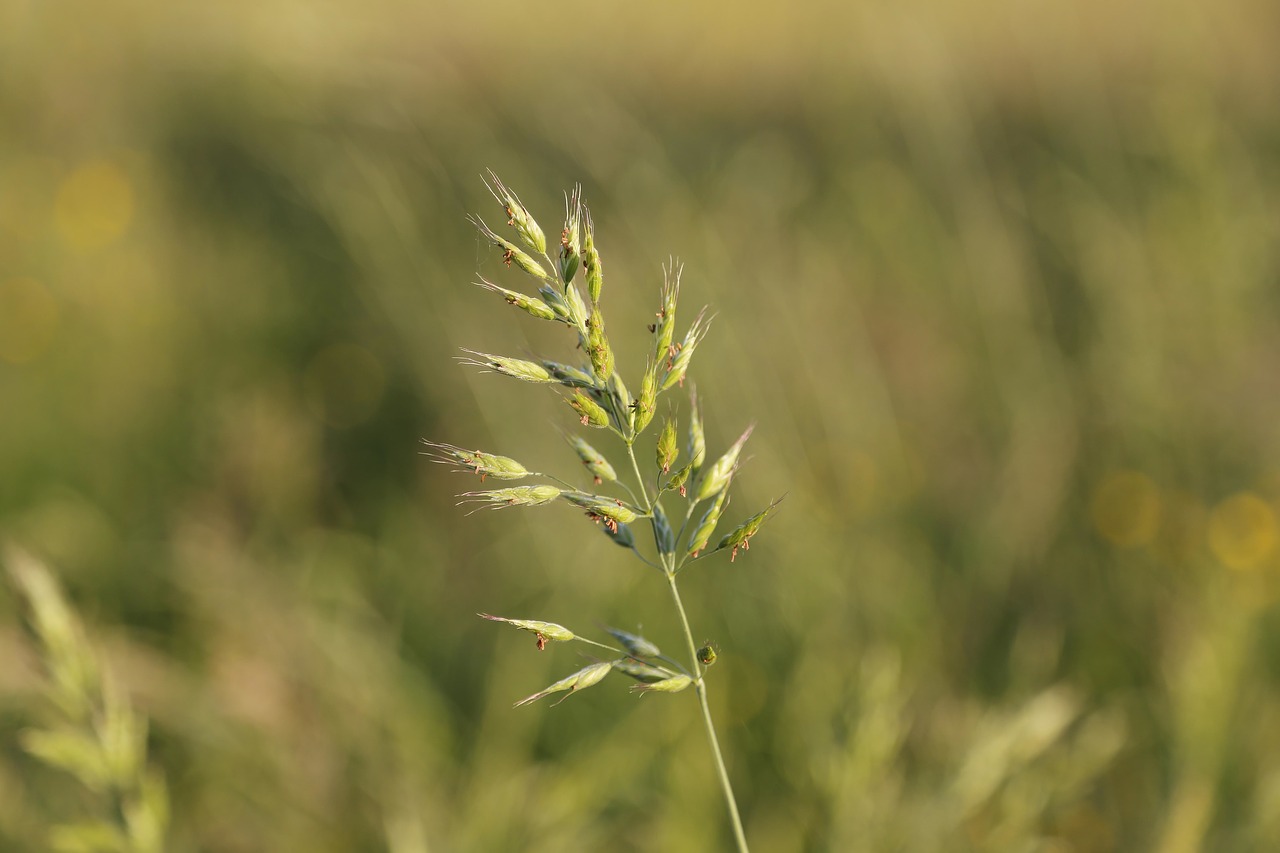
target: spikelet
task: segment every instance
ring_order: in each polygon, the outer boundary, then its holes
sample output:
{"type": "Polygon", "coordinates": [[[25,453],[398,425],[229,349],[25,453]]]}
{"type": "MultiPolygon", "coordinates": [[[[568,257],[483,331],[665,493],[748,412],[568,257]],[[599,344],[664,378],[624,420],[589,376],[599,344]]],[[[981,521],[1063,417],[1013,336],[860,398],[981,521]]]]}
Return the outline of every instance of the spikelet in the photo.
{"type": "Polygon", "coordinates": [[[537,254],[543,254],[547,251],[545,237],[541,229],[516,195],[506,187],[492,170],[487,170],[488,178],[486,185],[490,192],[504,209],[508,217],[508,225],[514,227],[517,233],[528,247],[537,254]]]}

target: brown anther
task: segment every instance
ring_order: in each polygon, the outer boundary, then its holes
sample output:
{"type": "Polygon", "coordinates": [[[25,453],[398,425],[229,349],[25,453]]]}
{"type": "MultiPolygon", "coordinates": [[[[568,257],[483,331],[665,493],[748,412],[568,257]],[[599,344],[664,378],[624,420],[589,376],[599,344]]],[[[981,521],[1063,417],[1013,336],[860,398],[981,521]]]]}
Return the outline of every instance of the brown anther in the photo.
{"type": "Polygon", "coordinates": [[[581,424],[585,426],[589,425],[589,416],[583,415],[580,420],[581,424]]]}
{"type": "Polygon", "coordinates": [[[514,256],[514,251],[511,249],[507,249],[503,255],[503,262],[506,266],[510,267],[514,256]]]}

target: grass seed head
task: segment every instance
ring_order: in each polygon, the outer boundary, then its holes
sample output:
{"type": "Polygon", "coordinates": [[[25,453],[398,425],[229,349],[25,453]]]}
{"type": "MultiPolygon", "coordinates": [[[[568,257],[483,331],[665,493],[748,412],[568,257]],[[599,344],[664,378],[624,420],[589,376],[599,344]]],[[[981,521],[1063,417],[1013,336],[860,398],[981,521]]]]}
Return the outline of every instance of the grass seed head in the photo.
{"type": "Polygon", "coordinates": [[[614,498],[580,492],[567,491],[562,494],[567,501],[586,510],[593,520],[605,522],[608,527],[629,524],[639,517],[640,510],[614,498]]]}
{"type": "Polygon", "coordinates": [[[668,417],[665,422],[656,445],[656,461],[663,474],[668,473],[678,456],[679,450],[676,432],[676,425],[673,418],[668,417]]]}
{"type": "Polygon", "coordinates": [[[689,687],[694,682],[690,676],[682,674],[677,674],[663,680],[633,685],[631,691],[640,693],[655,692],[674,693],[682,691],[689,687]]]}
{"type": "Polygon", "coordinates": [[[704,666],[710,666],[718,659],[718,645],[710,641],[706,641],[703,646],[697,650],[697,660],[704,666]]]}
{"type": "Polygon", "coordinates": [[[491,509],[499,509],[517,506],[536,506],[548,504],[560,497],[564,492],[558,487],[545,485],[511,487],[499,489],[468,492],[461,495],[465,502],[489,504],[491,509]]]}
{"type": "Polygon", "coordinates": [[[688,453],[690,460],[690,475],[696,480],[705,459],[706,452],[704,431],[699,402],[695,388],[691,386],[690,393],[690,419],[688,439],[688,453]]]}
{"type": "Polygon", "coordinates": [[[703,472],[695,494],[695,502],[707,499],[727,488],[733,472],[737,468],[741,451],[754,429],[754,424],[747,428],[724,455],[703,472]]]}
{"type": "Polygon", "coordinates": [[[654,501],[653,506],[653,527],[655,546],[660,554],[669,554],[674,552],[676,535],[660,502],[654,501]]]}
{"type": "Polygon", "coordinates": [[[733,562],[739,549],[750,550],[750,540],[759,530],[767,518],[781,502],[783,498],[779,497],[763,510],[750,518],[721,539],[715,550],[731,549],[731,562],[733,562]]]}
{"type": "Polygon", "coordinates": [[[596,662],[584,668],[538,692],[515,703],[514,707],[522,707],[556,692],[569,691],[569,695],[579,690],[592,686],[600,681],[612,670],[613,666],[611,662],[596,662]]]}
{"type": "Polygon", "coordinates": [[[547,320],[555,320],[560,318],[553,308],[541,300],[521,293],[504,288],[487,280],[482,277],[477,285],[501,295],[507,303],[517,307],[537,318],[547,320]]]}
{"type": "Polygon", "coordinates": [[[566,210],[565,225],[561,235],[560,272],[562,282],[567,285],[572,282],[581,262],[579,241],[582,215],[581,188],[578,184],[570,194],[566,196],[566,210]]]}
{"type": "Polygon", "coordinates": [[[697,527],[689,540],[687,552],[690,557],[697,557],[706,547],[719,521],[724,509],[727,505],[728,488],[726,482],[726,487],[716,494],[715,499],[704,514],[697,527]]]}
{"type": "Polygon", "coordinates": [[[424,439],[423,443],[432,449],[426,454],[437,462],[453,465],[456,470],[479,474],[482,480],[490,476],[499,479],[520,479],[531,474],[522,464],[512,458],[476,451],[471,451],[454,445],[431,442],[424,439]]]}
{"type": "Polygon", "coordinates": [[[682,384],[696,347],[705,336],[711,322],[706,316],[705,307],[695,319],[681,344],[676,346],[677,352],[667,363],[667,369],[662,382],[662,390],[666,390],[677,384],[682,384]]]}
{"type": "Polygon", "coordinates": [[[504,251],[503,262],[509,267],[513,261],[522,270],[540,280],[545,281],[551,278],[546,269],[537,261],[513,243],[498,235],[494,232],[478,216],[468,217],[478,230],[492,243],[504,251]]]}
{"type": "Polygon", "coordinates": [[[669,367],[675,354],[672,348],[675,324],[677,302],[680,288],[681,265],[673,262],[663,269],[664,279],[660,292],[660,307],[657,315],[657,319],[652,328],[655,336],[654,358],[657,363],[669,367]]]}
{"type": "Polygon", "coordinates": [[[462,363],[486,368],[510,377],[534,383],[549,384],[558,384],[558,380],[544,367],[540,363],[463,349],[474,358],[462,359],[462,363]]]}
{"type": "Polygon", "coordinates": [[[584,465],[591,474],[595,483],[600,484],[605,481],[613,482],[617,480],[617,476],[613,467],[603,455],[585,440],[577,436],[566,435],[565,438],[577,454],[584,465]]]}
{"type": "Polygon", "coordinates": [[[590,426],[603,429],[609,425],[609,416],[605,409],[581,389],[576,389],[574,395],[568,399],[568,404],[578,413],[582,426],[590,426]]]}
{"type": "Polygon", "coordinates": [[[625,548],[635,550],[635,543],[634,536],[629,526],[625,524],[618,525],[616,524],[612,526],[606,525],[602,525],[602,529],[607,536],[616,544],[625,548]]]}
{"type": "Polygon", "coordinates": [[[506,187],[492,170],[487,170],[488,179],[486,185],[494,197],[504,209],[508,217],[508,224],[514,228],[526,245],[537,254],[543,254],[547,251],[545,237],[540,227],[514,193],[506,187]]]}
{"type": "Polygon", "coordinates": [[[658,389],[657,384],[657,365],[651,359],[642,378],[639,395],[632,404],[634,414],[633,423],[634,433],[639,434],[647,427],[654,417],[658,389]]]}
{"type": "Polygon", "coordinates": [[[537,645],[539,650],[544,649],[547,640],[559,642],[566,642],[574,640],[576,635],[570,630],[558,624],[534,620],[527,620],[506,618],[479,612],[478,616],[487,620],[505,623],[524,631],[534,633],[537,638],[537,645]]]}
{"type": "Polygon", "coordinates": [[[586,327],[588,333],[586,347],[596,377],[603,383],[614,373],[614,356],[606,336],[603,316],[598,305],[593,305],[592,310],[586,321],[586,327]]]}

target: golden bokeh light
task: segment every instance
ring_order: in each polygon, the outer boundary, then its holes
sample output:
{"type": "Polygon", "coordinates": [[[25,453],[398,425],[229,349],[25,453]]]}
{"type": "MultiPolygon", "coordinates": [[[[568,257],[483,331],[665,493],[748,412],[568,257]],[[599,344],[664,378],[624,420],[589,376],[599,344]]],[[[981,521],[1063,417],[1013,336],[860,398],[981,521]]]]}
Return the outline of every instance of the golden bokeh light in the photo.
{"type": "Polygon", "coordinates": [[[78,251],[90,251],[105,247],[120,238],[129,227],[133,219],[135,202],[133,186],[124,172],[114,162],[98,160],[86,164],[75,170],[63,181],[58,191],[54,214],[58,232],[67,245],[78,251]]]}
{"type": "Polygon", "coordinates": [[[1138,547],[1152,542],[1159,529],[1162,503],[1159,487],[1146,475],[1133,469],[1109,473],[1094,491],[1091,506],[1091,515],[1095,528],[1109,543],[1124,548],[1138,547]]]}
{"type": "Polygon", "coordinates": [[[1275,551],[1278,533],[1276,516],[1271,506],[1259,496],[1250,492],[1243,492],[1227,498],[1214,507],[1209,517],[1207,527],[1208,544],[1215,558],[1229,568],[1242,571],[1256,568],[1275,551]]]}

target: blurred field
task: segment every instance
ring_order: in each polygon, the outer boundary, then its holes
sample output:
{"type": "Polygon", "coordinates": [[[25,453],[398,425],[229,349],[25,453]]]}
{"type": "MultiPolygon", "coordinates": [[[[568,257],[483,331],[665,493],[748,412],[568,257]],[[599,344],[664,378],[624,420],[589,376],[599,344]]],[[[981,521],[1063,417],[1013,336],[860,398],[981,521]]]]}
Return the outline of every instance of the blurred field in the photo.
{"type": "MultiPolygon", "coordinates": [[[[1239,851],[1280,849],[1280,68],[1273,3],[978,3],[566,5],[296,2],[181,4],[0,1],[0,537],[36,552],[58,571],[108,660],[152,722],[151,752],[172,790],[174,851],[712,851],[730,841],[692,696],[634,698],[613,681],[555,708],[510,705],[576,666],[572,651],[544,652],[474,617],[476,611],[635,628],[672,649],[679,643],[661,584],[566,508],[464,516],[452,497],[472,484],[419,456],[420,437],[495,450],[544,469],[575,470],[551,424],[569,424],[555,396],[457,366],[458,347],[569,358],[567,335],[551,334],[471,285],[476,271],[515,284],[463,215],[498,216],[479,176],[491,166],[547,224],[579,180],[596,220],[612,339],[629,382],[637,381],[664,260],[685,262],[684,308],[707,302],[719,314],[694,363],[713,453],[758,422],[733,505],[740,518],[785,491],[790,497],[744,558],[699,563],[684,588],[695,628],[721,645],[711,696],[755,851],[1239,851]]],[[[0,588],[0,850],[42,850],[48,825],[90,815],[95,799],[18,748],[17,733],[50,713],[12,591],[0,588]]]]}

